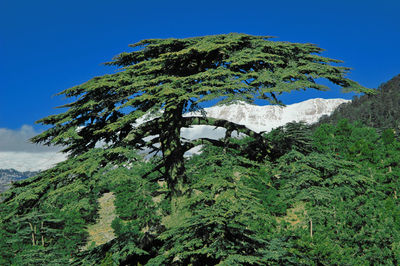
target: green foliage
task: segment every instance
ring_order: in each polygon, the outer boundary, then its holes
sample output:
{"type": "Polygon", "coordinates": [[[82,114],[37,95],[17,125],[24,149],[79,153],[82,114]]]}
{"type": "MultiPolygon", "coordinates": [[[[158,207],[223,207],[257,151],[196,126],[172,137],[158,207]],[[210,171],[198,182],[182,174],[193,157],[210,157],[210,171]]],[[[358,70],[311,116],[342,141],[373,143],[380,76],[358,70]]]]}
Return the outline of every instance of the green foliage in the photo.
{"type": "Polygon", "coordinates": [[[302,257],[301,261],[305,264],[368,264],[395,265],[397,261],[397,249],[400,233],[400,228],[396,217],[400,204],[393,200],[397,198],[396,191],[400,188],[397,179],[388,180],[387,169],[382,164],[390,149],[390,154],[399,154],[398,144],[388,147],[385,140],[386,136],[380,137],[374,129],[351,124],[344,120],[339,122],[336,126],[328,125],[323,125],[317,129],[314,138],[315,148],[323,153],[312,153],[306,156],[299,153],[290,153],[280,158],[280,165],[277,172],[279,177],[287,180],[279,179],[278,183],[284,191],[282,200],[295,203],[300,201],[306,203],[306,216],[313,226],[313,238],[309,235],[310,225],[304,225],[303,232],[293,243],[297,255],[302,257]],[[386,182],[392,184],[387,187],[386,182]]]}
{"type": "Polygon", "coordinates": [[[111,266],[115,265],[112,259],[112,254],[110,253],[106,253],[106,256],[102,261],[100,265],[101,266],[111,266]]]}
{"type": "Polygon", "coordinates": [[[266,139],[268,144],[270,145],[270,149],[268,153],[268,157],[270,161],[274,161],[292,150],[296,150],[300,152],[305,154],[310,153],[312,149],[311,144],[312,144],[311,131],[310,127],[303,122],[298,123],[292,122],[282,126],[274,129],[266,135],[266,139]]]}
{"type": "Polygon", "coordinates": [[[380,137],[374,128],[363,127],[359,124],[354,125],[350,124],[348,120],[340,120],[336,126],[334,126],[327,124],[323,125],[316,130],[314,144],[318,150],[326,153],[335,154],[349,160],[355,160],[359,161],[368,160],[372,163],[377,163],[381,154],[380,148],[383,146],[378,141],[380,137]]]}
{"type": "Polygon", "coordinates": [[[137,173],[133,174],[131,170],[124,168],[120,168],[111,172],[114,177],[117,177],[118,182],[115,182],[113,186],[115,186],[114,192],[116,195],[116,199],[115,204],[118,217],[117,219],[113,221],[113,228],[117,236],[120,236],[127,233],[136,234],[138,238],[143,236],[143,232],[140,231],[144,228],[151,228],[157,226],[160,222],[160,217],[164,215],[169,210],[165,210],[165,204],[162,204],[166,201],[163,195],[159,193],[161,189],[158,183],[143,179],[137,173]]]}

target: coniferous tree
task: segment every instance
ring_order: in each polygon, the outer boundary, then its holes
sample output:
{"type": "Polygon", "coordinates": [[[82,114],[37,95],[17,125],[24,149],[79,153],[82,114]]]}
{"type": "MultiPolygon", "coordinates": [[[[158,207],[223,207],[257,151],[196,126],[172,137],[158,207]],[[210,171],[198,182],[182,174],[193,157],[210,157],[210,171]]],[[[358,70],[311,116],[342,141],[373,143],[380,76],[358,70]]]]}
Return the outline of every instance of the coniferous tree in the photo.
{"type": "Polygon", "coordinates": [[[75,102],[62,106],[69,108],[66,112],[39,120],[38,123],[54,126],[31,140],[37,143],[61,145],[73,155],[80,154],[95,147],[100,140],[116,145],[131,145],[139,149],[148,148],[163,153],[159,169],[163,167],[166,180],[172,193],[179,195],[183,192],[186,180],[183,154],[201,142],[181,140],[180,129],[199,124],[210,125],[227,128],[227,138],[235,130],[255,138],[259,141],[261,146],[265,146],[262,136],[245,127],[227,121],[215,119],[205,119],[201,116],[191,117],[182,116],[187,112],[201,109],[202,103],[212,100],[228,103],[238,100],[252,102],[257,98],[279,104],[277,96],[284,92],[309,88],[324,90],[329,88],[317,82],[319,78],[324,78],[348,90],[363,92],[371,91],[344,76],[350,68],[331,65],[342,61],[319,56],[323,50],[312,44],[307,44],[270,41],[268,36],[254,36],[243,34],[225,34],[221,35],[179,39],[154,39],[144,40],[132,45],[135,51],[122,53],[114,58],[108,65],[120,67],[120,71],[114,74],[96,77],[85,83],[59,93],[69,98],[76,98],[75,102]]]}

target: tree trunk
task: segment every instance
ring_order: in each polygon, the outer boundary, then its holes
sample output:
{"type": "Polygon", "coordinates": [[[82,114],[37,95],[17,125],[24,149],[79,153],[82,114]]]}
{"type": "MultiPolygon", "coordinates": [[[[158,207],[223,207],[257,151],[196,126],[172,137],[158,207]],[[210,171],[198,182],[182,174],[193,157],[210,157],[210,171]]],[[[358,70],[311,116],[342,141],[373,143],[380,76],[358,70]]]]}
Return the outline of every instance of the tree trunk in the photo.
{"type": "Polygon", "coordinates": [[[181,141],[180,131],[182,127],[182,115],[183,103],[182,105],[173,107],[166,108],[163,115],[162,124],[163,131],[160,135],[161,149],[162,150],[166,177],[166,181],[171,192],[172,196],[182,196],[184,192],[187,179],[185,174],[184,157],[184,150],[181,141]]]}
{"type": "Polygon", "coordinates": [[[34,247],[36,242],[35,239],[35,235],[34,228],[32,224],[32,223],[29,222],[29,225],[31,230],[32,244],[34,247]]]}
{"type": "MultiPolygon", "coordinates": [[[[35,224],[34,229],[34,234],[36,237],[37,231],[37,227],[35,224]]],[[[39,244],[38,243],[38,241],[36,238],[35,241],[36,239],[35,245],[39,244]]]]}
{"type": "Polygon", "coordinates": [[[41,230],[42,234],[41,232],[41,238],[42,246],[44,247],[45,246],[44,239],[43,230],[44,232],[44,223],[42,220],[41,225],[41,230]]]}

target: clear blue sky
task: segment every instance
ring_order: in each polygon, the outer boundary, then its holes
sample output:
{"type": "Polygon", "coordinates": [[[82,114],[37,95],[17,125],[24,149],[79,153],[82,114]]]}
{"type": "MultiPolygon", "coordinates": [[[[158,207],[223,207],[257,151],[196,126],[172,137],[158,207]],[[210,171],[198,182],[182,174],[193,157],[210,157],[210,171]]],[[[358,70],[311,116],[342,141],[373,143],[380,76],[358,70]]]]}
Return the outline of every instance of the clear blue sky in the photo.
{"type": "MultiPolygon", "coordinates": [[[[24,125],[33,125],[34,121],[59,111],[53,108],[66,102],[60,97],[51,97],[58,92],[81,83],[95,76],[114,71],[100,64],[123,51],[129,51],[128,45],[146,38],[189,37],[234,32],[258,35],[268,35],[277,36],[279,41],[302,42],[314,43],[326,50],[324,56],[346,61],[343,65],[354,68],[349,77],[367,87],[375,88],[383,82],[400,73],[400,0],[336,0],[332,1],[318,0],[255,1],[251,0],[242,1],[228,0],[177,1],[95,0],[66,1],[22,0],[1,0],[0,8],[0,128],[17,129],[24,125]]],[[[316,93],[308,91],[285,96],[284,103],[291,103],[314,97],[332,98],[336,97],[351,98],[350,94],[342,94],[335,89],[328,93],[316,93]]],[[[42,126],[35,126],[35,130],[42,130],[42,126]]]]}

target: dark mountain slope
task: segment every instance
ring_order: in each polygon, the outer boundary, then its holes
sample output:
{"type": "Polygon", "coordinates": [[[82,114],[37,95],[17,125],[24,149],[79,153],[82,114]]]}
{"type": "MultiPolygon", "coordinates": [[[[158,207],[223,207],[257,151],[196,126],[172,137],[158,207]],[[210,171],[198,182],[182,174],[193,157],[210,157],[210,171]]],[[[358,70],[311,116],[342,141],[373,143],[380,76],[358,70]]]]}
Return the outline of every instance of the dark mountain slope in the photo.
{"type": "Polygon", "coordinates": [[[7,190],[11,183],[25,179],[35,175],[39,173],[37,172],[28,172],[30,171],[24,172],[20,172],[16,170],[12,169],[0,169],[0,193],[5,192],[3,191],[7,190]]]}
{"type": "Polygon", "coordinates": [[[380,85],[375,95],[363,95],[360,97],[354,97],[353,101],[341,105],[333,112],[331,116],[326,116],[320,119],[319,124],[326,123],[337,123],[340,119],[345,118],[351,121],[359,121],[368,126],[376,128],[385,129],[389,128],[396,129],[400,129],[400,74],[399,74],[387,82],[380,85]]]}

